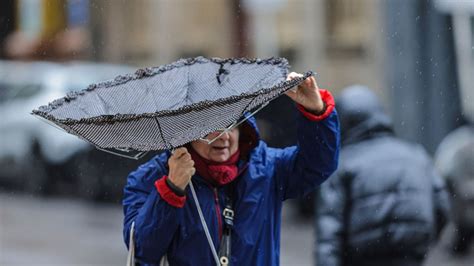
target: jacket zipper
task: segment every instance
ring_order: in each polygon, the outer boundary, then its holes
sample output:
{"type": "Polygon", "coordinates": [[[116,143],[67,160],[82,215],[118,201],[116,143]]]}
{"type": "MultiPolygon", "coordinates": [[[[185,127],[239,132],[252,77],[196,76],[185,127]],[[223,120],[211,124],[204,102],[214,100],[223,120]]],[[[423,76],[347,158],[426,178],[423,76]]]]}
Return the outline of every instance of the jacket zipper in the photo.
{"type": "Polygon", "coordinates": [[[214,188],[213,191],[214,191],[215,207],[216,214],[217,218],[218,226],[218,232],[219,240],[221,239],[222,235],[222,220],[220,206],[219,201],[217,188],[214,188]]]}

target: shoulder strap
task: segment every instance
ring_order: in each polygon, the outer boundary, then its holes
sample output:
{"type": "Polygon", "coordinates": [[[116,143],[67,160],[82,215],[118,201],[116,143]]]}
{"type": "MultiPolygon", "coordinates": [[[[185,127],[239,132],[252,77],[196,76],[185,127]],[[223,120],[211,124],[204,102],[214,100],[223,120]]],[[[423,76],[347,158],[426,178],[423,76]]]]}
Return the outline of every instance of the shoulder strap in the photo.
{"type": "Polygon", "coordinates": [[[135,251],[134,236],[134,232],[135,222],[133,221],[131,225],[131,226],[129,234],[129,249],[127,258],[127,262],[126,266],[135,266],[135,251]]]}
{"type": "Polygon", "coordinates": [[[235,211],[234,213],[235,197],[235,181],[229,184],[226,188],[225,199],[225,207],[222,214],[224,218],[224,225],[222,237],[219,250],[219,259],[222,266],[226,266],[230,265],[231,251],[231,236],[234,223],[234,219],[235,211]]]}
{"type": "MultiPolygon", "coordinates": [[[[135,251],[134,234],[135,222],[133,221],[131,225],[131,227],[129,235],[129,249],[128,253],[126,266],[135,266],[135,251]]],[[[161,259],[159,265],[162,266],[168,266],[167,256],[165,254],[161,259]]]]}

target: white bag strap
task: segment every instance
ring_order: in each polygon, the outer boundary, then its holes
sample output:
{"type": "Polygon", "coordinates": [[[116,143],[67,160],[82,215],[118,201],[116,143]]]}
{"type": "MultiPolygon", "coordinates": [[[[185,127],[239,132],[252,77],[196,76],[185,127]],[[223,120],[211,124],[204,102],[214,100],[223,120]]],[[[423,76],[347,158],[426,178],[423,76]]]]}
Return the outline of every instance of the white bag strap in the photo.
{"type": "Polygon", "coordinates": [[[159,265],[162,266],[169,266],[167,258],[167,255],[165,255],[161,258],[160,263],[159,265]]]}
{"type": "MultiPolygon", "coordinates": [[[[127,262],[126,266],[135,266],[135,251],[134,234],[135,222],[132,222],[132,223],[129,235],[129,249],[127,258],[127,262]]],[[[162,257],[160,261],[160,266],[168,266],[167,256],[166,255],[162,257]]]]}
{"type": "Polygon", "coordinates": [[[134,236],[134,232],[135,222],[133,221],[131,225],[131,227],[129,235],[129,249],[127,258],[127,262],[126,266],[135,266],[135,249],[134,236]]]}

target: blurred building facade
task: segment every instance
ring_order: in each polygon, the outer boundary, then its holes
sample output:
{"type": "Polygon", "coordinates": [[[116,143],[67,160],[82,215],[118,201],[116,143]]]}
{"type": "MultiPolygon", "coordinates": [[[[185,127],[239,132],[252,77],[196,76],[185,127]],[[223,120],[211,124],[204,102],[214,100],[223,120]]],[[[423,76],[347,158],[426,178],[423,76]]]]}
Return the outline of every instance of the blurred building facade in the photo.
{"type": "Polygon", "coordinates": [[[403,1],[389,0],[384,7],[387,35],[386,66],[388,91],[390,95],[393,110],[396,110],[395,117],[396,129],[403,137],[420,142],[432,153],[445,135],[454,129],[464,124],[474,122],[473,80],[474,66],[474,1],[466,0],[433,0],[403,1]]]}
{"type": "Polygon", "coordinates": [[[438,111],[439,122],[427,123],[432,116],[420,114],[431,114],[444,99],[437,96],[442,92],[454,99],[458,97],[453,49],[449,30],[450,24],[449,15],[436,13],[433,0],[402,1],[352,0],[177,0],[117,0],[111,1],[89,0],[4,0],[0,3],[2,27],[0,33],[1,57],[12,59],[72,60],[78,59],[145,66],[165,64],[180,58],[197,56],[224,57],[242,56],[253,57],[282,56],[288,58],[294,71],[315,70],[321,87],[327,87],[336,92],[346,86],[353,84],[363,84],[376,89],[380,97],[390,106],[396,122],[395,128],[403,137],[422,142],[432,152],[443,136],[459,124],[451,122],[461,111],[447,107],[438,111]],[[445,81],[438,84],[430,75],[441,75],[442,70],[448,70],[445,81]],[[435,69],[429,61],[436,57],[439,68],[435,69]],[[419,78],[419,71],[425,73],[424,78],[419,78]]]}
{"type": "Polygon", "coordinates": [[[377,62],[381,54],[381,39],[378,33],[378,1],[366,0],[343,1],[339,0],[264,0],[260,1],[246,0],[221,1],[217,0],[185,0],[171,1],[167,0],[103,1],[77,0],[6,0],[1,2],[2,17],[9,21],[2,24],[2,57],[14,59],[36,59],[59,60],[84,59],[140,65],[156,65],[171,62],[179,58],[201,55],[221,57],[244,56],[255,57],[286,56],[298,72],[313,68],[325,79],[320,81],[333,88],[339,88],[354,82],[366,83],[375,88],[381,88],[381,79],[372,73],[380,68],[377,62]]]}
{"type": "Polygon", "coordinates": [[[0,35],[0,42],[2,45],[1,53],[3,57],[11,59],[58,60],[84,59],[88,58],[88,51],[90,40],[88,28],[89,14],[89,2],[86,0],[4,0],[0,5],[4,13],[2,19],[2,26],[4,34],[0,35]]]}

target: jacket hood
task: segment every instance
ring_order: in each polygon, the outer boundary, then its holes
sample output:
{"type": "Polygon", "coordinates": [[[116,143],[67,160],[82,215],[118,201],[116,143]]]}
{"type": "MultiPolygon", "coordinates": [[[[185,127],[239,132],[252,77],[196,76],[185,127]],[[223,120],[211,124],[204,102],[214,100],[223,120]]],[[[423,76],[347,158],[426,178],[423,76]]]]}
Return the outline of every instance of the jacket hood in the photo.
{"type": "Polygon", "coordinates": [[[345,145],[357,142],[377,136],[385,134],[393,134],[392,122],[388,115],[385,112],[378,98],[374,92],[367,87],[359,85],[354,85],[344,89],[336,99],[337,108],[340,120],[342,145],[345,145]]]}
{"type": "Polygon", "coordinates": [[[240,132],[239,143],[239,148],[242,156],[248,156],[252,149],[257,146],[260,139],[260,135],[255,118],[249,114],[245,114],[243,119],[247,119],[239,127],[240,132]]]}

